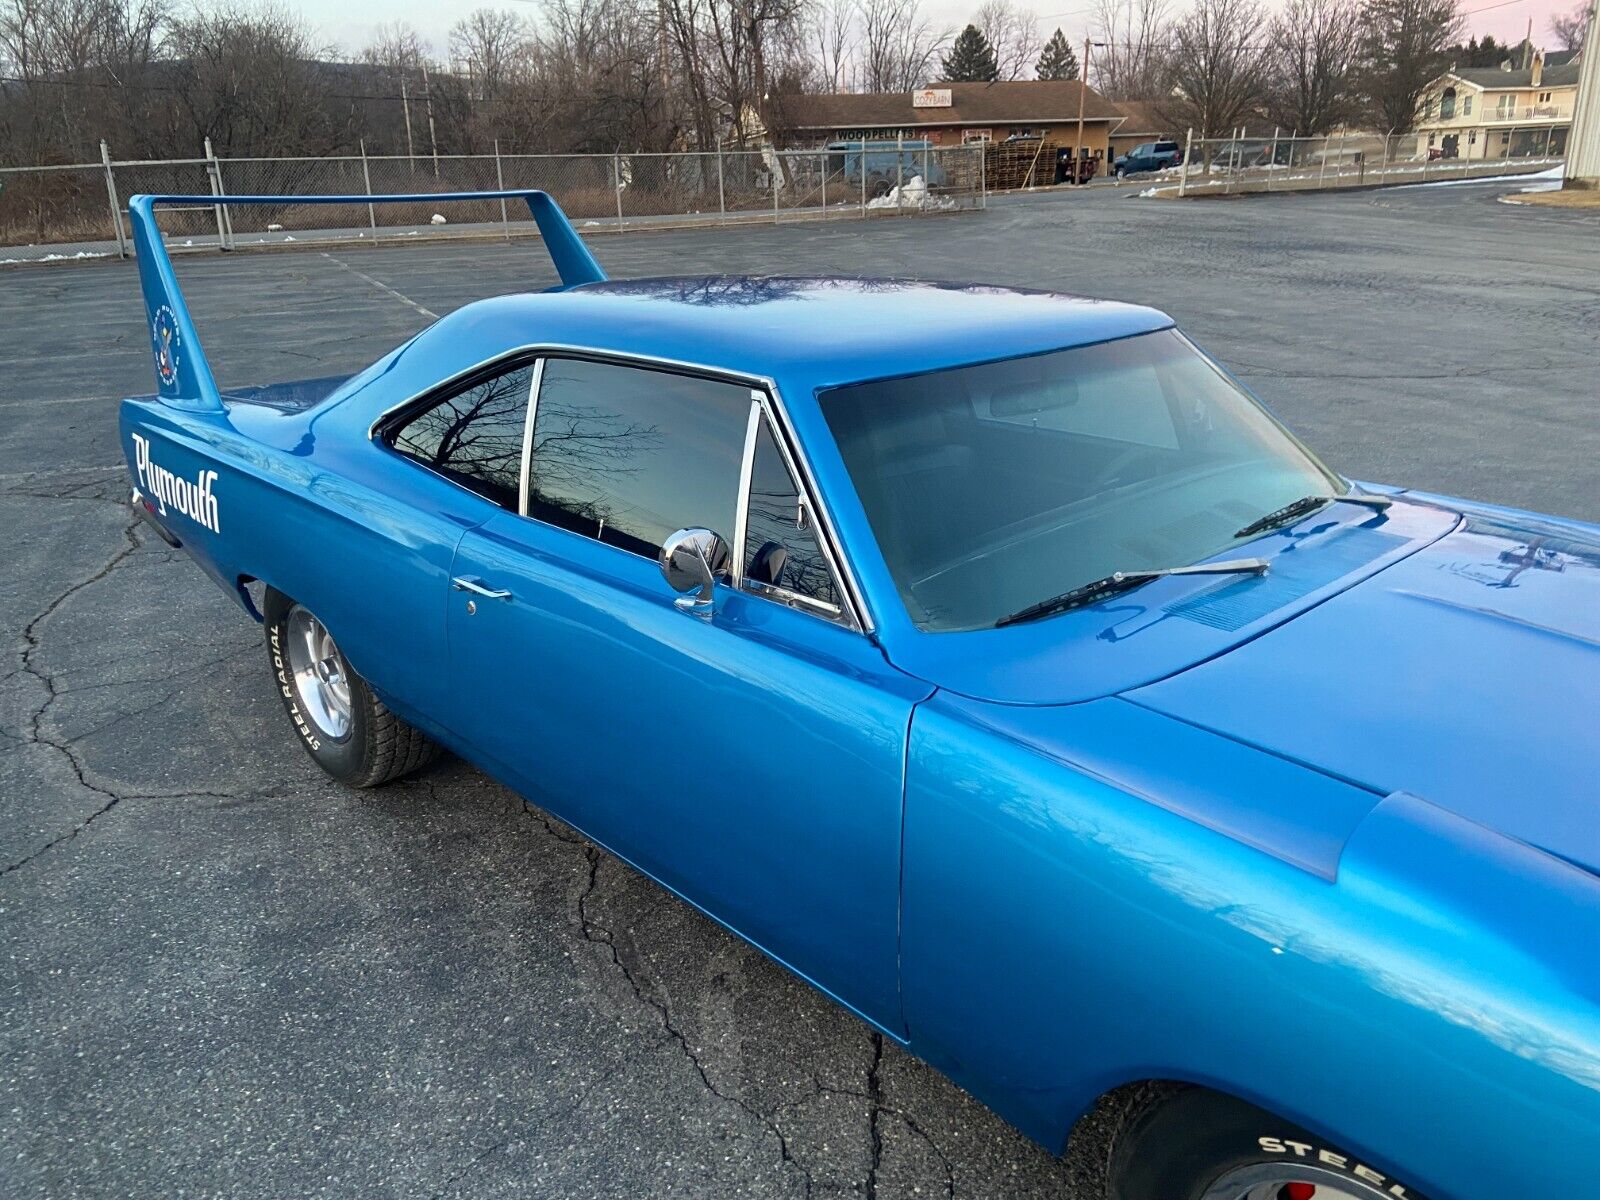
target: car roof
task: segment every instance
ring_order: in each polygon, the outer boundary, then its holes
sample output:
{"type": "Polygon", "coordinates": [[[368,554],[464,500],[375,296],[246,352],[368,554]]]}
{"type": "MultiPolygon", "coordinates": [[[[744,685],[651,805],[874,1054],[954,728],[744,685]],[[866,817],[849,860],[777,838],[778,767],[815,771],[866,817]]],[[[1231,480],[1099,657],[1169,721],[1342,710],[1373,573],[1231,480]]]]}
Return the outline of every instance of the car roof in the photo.
{"type": "Polygon", "coordinates": [[[969,363],[1016,357],[1099,342],[1169,327],[1172,319],[1154,309],[1051,292],[979,285],[900,280],[732,275],[675,277],[603,282],[541,293],[499,297],[470,304],[439,321],[417,340],[456,343],[459,352],[489,357],[518,345],[548,345],[658,359],[756,377],[778,377],[816,387],[912,374],[969,363]]]}

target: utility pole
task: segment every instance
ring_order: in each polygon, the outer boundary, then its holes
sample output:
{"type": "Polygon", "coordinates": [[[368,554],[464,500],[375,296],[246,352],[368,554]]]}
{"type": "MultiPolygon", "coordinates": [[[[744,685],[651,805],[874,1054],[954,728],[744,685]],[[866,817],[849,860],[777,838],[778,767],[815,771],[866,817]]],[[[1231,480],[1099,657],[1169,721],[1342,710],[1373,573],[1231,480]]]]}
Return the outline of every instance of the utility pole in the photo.
{"type": "Polygon", "coordinates": [[[1583,55],[1567,149],[1564,187],[1600,190],[1600,41],[1600,4],[1591,2],[1585,44],[1590,49],[1583,55]]]}
{"type": "Polygon", "coordinates": [[[1084,135],[1085,101],[1092,43],[1091,39],[1086,36],[1082,66],[1079,79],[1079,98],[1077,127],[1072,166],[1072,183],[1080,183],[1081,158],[1084,135]]]}
{"type": "Polygon", "coordinates": [[[408,157],[414,171],[414,164],[415,154],[406,77],[404,67],[402,66],[400,79],[408,157]]]}
{"type": "Polygon", "coordinates": [[[437,180],[439,176],[439,158],[433,107],[431,101],[431,82],[429,76],[427,64],[423,63],[422,67],[425,89],[426,108],[433,161],[434,173],[437,180]]]}

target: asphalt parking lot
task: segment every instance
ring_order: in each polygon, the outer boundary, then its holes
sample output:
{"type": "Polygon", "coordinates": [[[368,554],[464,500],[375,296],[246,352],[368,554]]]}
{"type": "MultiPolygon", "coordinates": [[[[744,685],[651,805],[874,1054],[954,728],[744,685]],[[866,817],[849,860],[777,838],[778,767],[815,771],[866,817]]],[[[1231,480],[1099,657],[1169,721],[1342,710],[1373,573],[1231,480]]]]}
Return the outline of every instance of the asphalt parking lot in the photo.
{"type": "MultiPolygon", "coordinates": [[[[458,761],[373,793],[352,793],[325,781],[298,748],[269,684],[260,633],[184,559],[130,523],[116,444],[116,398],[152,388],[147,336],[131,263],[0,271],[0,616],[8,642],[0,710],[0,1192],[7,1196],[1083,1197],[1091,1195],[1092,1161],[1060,1162],[711,923],[458,761]]],[[[1600,521],[1600,217],[1498,204],[1504,184],[1176,204],[1100,195],[1001,197],[982,215],[610,236],[594,246],[614,276],[713,271],[903,275],[1041,286],[1156,304],[1170,311],[1344,473],[1600,521]]],[[[551,282],[537,243],[307,251],[186,259],[178,267],[218,377],[238,385],[356,370],[436,315],[477,297],[551,282]]]]}

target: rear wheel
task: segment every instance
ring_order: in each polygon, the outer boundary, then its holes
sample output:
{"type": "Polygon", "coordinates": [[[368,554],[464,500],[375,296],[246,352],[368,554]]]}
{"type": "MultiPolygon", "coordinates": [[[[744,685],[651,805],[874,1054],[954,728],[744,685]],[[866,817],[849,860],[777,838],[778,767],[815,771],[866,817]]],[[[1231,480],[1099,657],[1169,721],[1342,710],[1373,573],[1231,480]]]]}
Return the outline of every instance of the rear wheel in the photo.
{"type": "Polygon", "coordinates": [[[1337,1149],[1327,1141],[1250,1104],[1200,1088],[1190,1088],[1160,1101],[1132,1121],[1113,1148],[1107,1191],[1109,1200],[1397,1200],[1422,1200],[1421,1195],[1358,1157],[1337,1149]]]}
{"type": "Polygon", "coordinates": [[[398,778],[424,766],[438,755],[438,746],[390,711],[350,666],[327,629],[309,609],[276,593],[269,593],[266,609],[266,633],[271,664],[282,701],[305,750],[328,775],[353,787],[373,787],[398,778]]]}

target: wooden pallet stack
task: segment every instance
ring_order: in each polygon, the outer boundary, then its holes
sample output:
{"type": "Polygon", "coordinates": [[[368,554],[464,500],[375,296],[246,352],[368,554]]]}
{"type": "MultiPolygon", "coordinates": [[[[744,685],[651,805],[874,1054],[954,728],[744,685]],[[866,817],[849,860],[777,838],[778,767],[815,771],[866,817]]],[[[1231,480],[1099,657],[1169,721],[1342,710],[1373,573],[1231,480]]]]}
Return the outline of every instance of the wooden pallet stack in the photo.
{"type": "Polygon", "coordinates": [[[1058,151],[1065,145],[1070,154],[1071,145],[1048,138],[989,143],[985,146],[984,163],[986,186],[990,191],[1049,185],[1054,182],[1058,151]]]}

